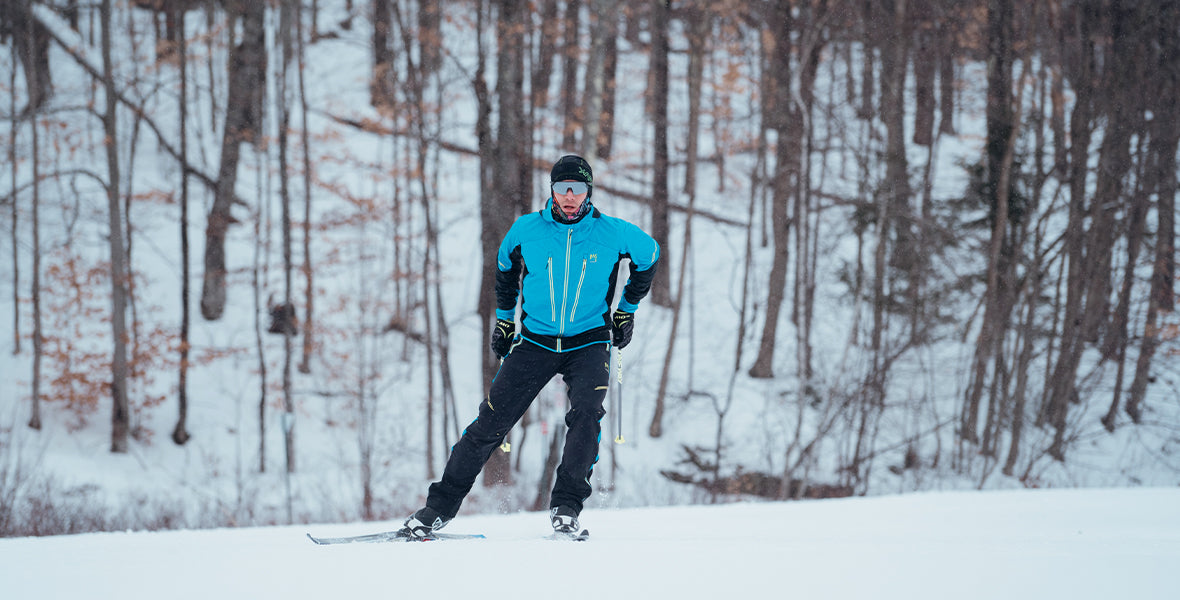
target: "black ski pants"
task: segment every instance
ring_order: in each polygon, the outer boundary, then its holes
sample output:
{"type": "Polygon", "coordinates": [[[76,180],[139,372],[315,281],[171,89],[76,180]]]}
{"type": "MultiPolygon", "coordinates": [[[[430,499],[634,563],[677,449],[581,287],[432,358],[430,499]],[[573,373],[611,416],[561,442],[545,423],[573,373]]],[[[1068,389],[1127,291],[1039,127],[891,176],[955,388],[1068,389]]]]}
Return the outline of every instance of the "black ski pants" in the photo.
{"type": "Polygon", "coordinates": [[[562,374],[567,388],[570,408],[564,419],[568,429],[562,456],[551,497],[550,507],[567,506],[580,513],[592,490],[589,482],[598,453],[601,430],[600,422],[605,413],[603,405],[609,382],[609,344],[597,343],[574,350],[559,353],[527,341],[521,341],[505,357],[475,420],[466,429],[461,438],[453,447],[441,479],[430,486],[426,505],[448,517],[454,517],[483,467],[514,425],[523,415],[541,390],[555,374],[562,374]]]}

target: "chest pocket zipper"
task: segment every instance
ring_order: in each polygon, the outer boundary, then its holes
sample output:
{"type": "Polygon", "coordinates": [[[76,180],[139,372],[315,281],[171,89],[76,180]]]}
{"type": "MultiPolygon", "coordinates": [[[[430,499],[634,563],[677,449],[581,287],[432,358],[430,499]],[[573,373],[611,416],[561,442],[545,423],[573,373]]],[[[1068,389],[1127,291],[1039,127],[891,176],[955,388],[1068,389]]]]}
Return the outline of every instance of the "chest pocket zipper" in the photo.
{"type": "Polygon", "coordinates": [[[573,323],[575,316],[577,307],[580,297],[580,292],[583,284],[587,266],[587,259],[584,258],[582,262],[581,272],[576,290],[575,297],[570,314],[569,321],[573,323]]]}
{"type": "Polygon", "coordinates": [[[551,321],[557,322],[556,306],[554,288],[553,260],[551,256],[548,260],[546,269],[548,273],[550,298],[551,316],[551,321]]]}

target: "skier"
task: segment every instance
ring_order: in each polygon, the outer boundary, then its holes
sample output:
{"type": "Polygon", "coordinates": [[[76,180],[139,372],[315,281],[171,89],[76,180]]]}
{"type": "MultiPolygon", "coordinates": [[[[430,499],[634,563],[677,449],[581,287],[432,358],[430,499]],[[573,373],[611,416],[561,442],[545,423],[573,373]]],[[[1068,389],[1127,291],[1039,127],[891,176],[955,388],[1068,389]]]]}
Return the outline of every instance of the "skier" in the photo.
{"type": "Polygon", "coordinates": [[[496,283],[496,322],[489,345],[502,362],[476,417],[453,448],[440,481],[430,484],[426,505],[408,518],[398,536],[424,538],[446,525],[456,514],[482,467],[554,374],[562,374],[571,406],[565,417],[567,436],[550,501],[551,523],[556,533],[577,534],[579,514],[591,492],[590,477],[598,456],[603,405],[609,382],[609,347],[624,348],[632,339],[635,310],[650,288],[659,257],[659,245],[640,228],[624,220],[604,215],[590,202],[594,186],[592,168],[582,156],[565,155],[553,165],[550,178],[552,194],[542,210],[521,216],[509,230],[498,249],[496,283]],[[616,308],[611,311],[617,273],[623,258],[631,259],[629,278],[616,308]],[[521,330],[516,332],[515,316],[518,294],[521,298],[521,330]]]}

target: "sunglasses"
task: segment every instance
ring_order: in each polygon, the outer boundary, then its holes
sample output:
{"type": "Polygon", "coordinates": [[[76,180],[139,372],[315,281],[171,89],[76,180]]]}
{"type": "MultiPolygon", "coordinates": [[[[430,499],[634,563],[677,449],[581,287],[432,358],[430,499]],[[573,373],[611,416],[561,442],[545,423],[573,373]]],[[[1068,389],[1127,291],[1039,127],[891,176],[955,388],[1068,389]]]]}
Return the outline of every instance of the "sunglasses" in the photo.
{"type": "Polygon", "coordinates": [[[589,187],[587,183],[575,181],[562,181],[552,183],[552,190],[555,195],[565,195],[567,191],[571,191],[575,195],[587,194],[589,187]]]}

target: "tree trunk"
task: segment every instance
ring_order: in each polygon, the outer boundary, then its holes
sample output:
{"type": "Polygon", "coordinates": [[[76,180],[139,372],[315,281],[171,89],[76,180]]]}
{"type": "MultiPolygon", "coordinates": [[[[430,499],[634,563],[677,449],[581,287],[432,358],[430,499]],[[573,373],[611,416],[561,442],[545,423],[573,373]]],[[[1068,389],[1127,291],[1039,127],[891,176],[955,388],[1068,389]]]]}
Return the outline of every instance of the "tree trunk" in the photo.
{"type": "Polygon", "coordinates": [[[785,296],[787,276],[790,260],[790,231],[792,223],[790,207],[799,187],[800,140],[803,133],[801,108],[792,103],[791,29],[795,26],[792,21],[790,3],[782,0],[773,4],[771,22],[777,25],[774,37],[775,45],[771,53],[771,76],[774,81],[775,94],[763,108],[764,113],[777,116],[768,121],[778,131],[773,182],[773,193],[771,218],[774,249],[768,285],[765,320],[758,352],[749,374],[752,378],[773,378],[774,356],[779,318],[785,296]]]}
{"type": "MultiPolygon", "coordinates": [[[[1006,247],[1009,222],[1009,187],[1013,129],[1012,103],[1011,0],[991,0],[988,5],[988,32],[987,151],[987,189],[992,226],[988,257],[987,282],[983,303],[985,308],[974,356],[974,365],[960,421],[960,434],[966,442],[978,443],[978,423],[982,394],[987,381],[987,365],[1001,359],[1002,343],[1007,331],[1008,318],[1004,306],[1008,290],[1000,284],[1007,281],[1005,274],[1007,260],[1001,252],[1006,247]]],[[[999,377],[999,372],[992,372],[992,378],[999,377]]],[[[989,405],[994,407],[996,400],[994,396],[989,405]]]]}
{"type": "Polygon", "coordinates": [[[794,224],[796,229],[795,272],[793,291],[791,321],[796,329],[796,371],[802,394],[806,394],[813,376],[812,351],[812,328],[813,324],[820,218],[816,195],[811,191],[811,151],[813,144],[812,110],[814,103],[814,88],[824,40],[818,29],[807,24],[822,22],[827,18],[827,1],[811,4],[812,11],[801,12],[804,19],[798,28],[805,32],[799,39],[799,65],[796,89],[792,96],[794,106],[799,115],[800,130],[799,169],[795,194],[794,224]]]}
{"type": "MultiPolygon", "coordinates": [[[[925,253],[916,247],[915,221],[911,204],[912,192],[908,177],[908,161],[906,151],[905,118],[905,86],[909,49],[909,35],[908,4],[906,0],[895,0],[881,5],[891,20],[891,26],[897,33],[881,41],[881,98],[880,115],[885,128],[885,178],[881,192],[884,200],[890,204],[888,208],[889,221],[883,224],[893,238],[889,256],[890,266],[899,272],[897,277],[879,273],[892,279],[890,287],[900,289],[905,284],[905,302],[912,306],[918,305],[919,301],[915,296],[916,291],[922,287],[919,281],[925,271],[925,253]]],[[[911,331],[919,328],[914,322],[919,318],[911,312],[911,331]]]]}
{"type": "MultiPolygon", "coordinates": [[[[581,106],[578,101],[580,96],[577,76],[578,70],[580,48],[578,42],[581,36],[579,32],[581,0],[567,0],[564,24],[562,54],[563,58],[562,81],[561,117],[563,121],[563,147],[567,149],[577,148],[577,134],[582,126],[581,106]]],[[[498,4],[502,1],[496,0],[498,4]]]]}
{"type": "MultiPolygon", "coordinates": [[[[283,271],[283,306],[293,307],[293,271],[290,178],[287,155],[289,128],[288,70],[293,53],[292,34],[294,15],[294,0],[281,0],[279,25],[279,43],[281,54],[275,101],[278,120],[278,172],[280,191],[283,271]]],[[[284,416],[285,420],[284,437],[286,456],[286,473],[296,473],[294,392],[292,377],[293,355],[293,337],[298,332],[287,329],[283,333],[284,348],[282,380],[284,416]]]]}
{"type": "MultiPolygon", "coordinates": [[[[651,210],[652,215],[651,234],[662,250],[661,261],[670,265],[671,257],[669,239],[670,229],[668,203],[669,153],[667,135],[668,127],[669,72],[668,61],[670,49],[668,37],[669,15],[668,0],[653,0],[651,19],[652,40],[651,47],[651,116],[653,123],[653,160],[651,210]]],[[[670,284],[671,272],[669,268],[666,275],[657,275],[653,282],[651,292],[652,302],[658,306],[671,307],[672,303],[670,284]]]]}
{"type": "Polygon", "coordinates": [[[441,20],[442,2],[434,1],[419,2],[417,36],[419,59],[419,70],[425,87],[425,80],[437,73],[442,65],[442,50],[444,43],[441,33],[441,20]]]}
{"type": "Polygon", "coordinates": [[[946,135],[955,135],[954,123],[955,91],[957,83],[955,75],[955,65],[958,49],[956,40],[958,18],[952,14],[939,19],[936,31],[938,48],[939,92],[939,133],[946,135]]]}
{"type": "Polygon", "coordinates": [[[1152,62],[1157,66],[1152,79],[1160,89],[1148,95],[1154,117],[1148,126],[1150,134],[1147,178],[1155,185],[1157,225],[1151,281],[1146,319],[1138,358],[1125,410],[1134,423],[1141,423],[1142,405],[1151,373],[1151,366],[1155,351],[1161,341],[1158,326],[1158,313],[1174,311],[1175,201],[1178,186],[1176,172],[1177,147],[1180,140],[1180,68],[1175,59],[1180,51],[1180,38],[1173,34],[1180,25],[1180,5],[1169,4],[1157,17],[1160,24],[1155,43],[1158,52],[1152,62]]]}
{"type": "Polygon", "coordinates": [[[611,22],[609,37],[606,47],[604,60],[603,75],[604,86],[599,127],[597,158],[608,161],[612,153],[614,124],[614,115],[616,107],[617,72],[618,68],[617,17],[618,6],[616,5],[613,11],[616,15],[616,19],[611,22]]]}
{"type": "Polygon", "coordinates": [[[128,367],[126,346],[127,332],[125,320],[126,306],[126,257],[123,236],[123,218],[119,192],[120,172],[118,152],[117,103],[113,71],[114,65],[111,50],[111,0],[102,0],[100,11],[102,38],[103,84],[105,91],[105,106],[103,115],[104,141],[108,176],[107,189],[112,313],[111,317],[113,345],[111,390],[113,403],[112,414],[111,452],[124,453],[128,451],[130,420],[127,392],[128,367]]]}
{"type": "Polygon", "coordinates": [[[1095,54],[1091,37],[1092,24],[1089,15],[1079,11],[1076,25],[1078,30],[1076,67],[1071,76],[1075,93],[1075,102],[1070,121],[1069,215],[1063,242],[1067,263],[1065,308],[1061,334],[1060,350],[1053,372],[1048,381],[1045,406],[1037,421],[1038,426],[1047,423],[1056,428],[1055,438],[1048,451],[1054,459],[1064,461],[1064,438],[1068,406],[1076,394],[1075,376],[1082,349],[1083,339],[1082,330],[1084,315],[1083,299],[1085,292],[1085,238],[1087,161],[1092,133],[1092,95],[1094,91],[1090,81],[1094,67],[1095,54]]]}
{"type": "MultiPolygon", "coordinates": [[[[1011,435],[1007,458],[1002,472],[1009,477],[1014,475],[1017,461],[1019,457],[1025,422],[1025,415],[1027,403],[1027,382],[1029,369],[1032,364],[1036,350],[1035,345],[1036,337],[1033,333],[1035,325],[1035,318],[1042,292],[1041,277],[1039,273],[1028,277],[1032,281],[1027,282],[1028,289],[1025,294],[1027,304],[1024,321],[1021,325],[1021,334],[1023,342],[1017,364],[1015,391],[1013,399],[1010,429],[1011,435]]],[[[1040,245],[1039,240],[1037,244],[1038,250],[1040,245]]]]}
{"type": "MultiPolygon", "coordinates": [[[[9,132],[8,160],[10,171],[10,195],[11,223],[10,232],[12,259],[12,311],[13,355],[19,355],[21,351],[20,298],[21,255],[18,234],[19,227],[18,192],[18,181],[19,171],[16,159],[16,150],[19,131],[16,108],[16,75],[18,68],[17,56],[14,52],[11,58],[9,85],[9,111],[10,115],[9,132]]],[[[34,416],[39,425],[39,407],[34,398],[34,416]]]]}
{"type": "MultiPolygon", "coordinates": [[[[915,145],[929,146],[933,143],[935,114],[935,78],[939,57],[936,49],[938,44],[934,16],[930,14],[927,2],[918,2],[914,17],[915,30],[914,39],[915,45],[913,59],[915,97],[914,101],[915,119],[912,140],[915,145]]],[[[950,60],[949,56],[942,59],[950,60]]]]}
{"type": "Polygon", "coordinates": [[[590,31],[591,45],[585,74],[584,97],[584,132],[580,152],[582,156],[592,158],[597,157],[599,153],[599,145],[603,113],[603,103],[606,86],[605,75],[608,46],[615,46],[615,29],[614,22],[617,16],[617,0],[591,0],[591,24],[590,31]]]}
{"type": "Polygon", "coordinates": [[[311,245],[312,201],[312,189],[314,181],[314,167],[310,154],[311,141],[308,120],[309,104],[307,98],[305,79],[305,41],[302,25],[302,3],[296,5],[296,22],[295,33],[299,58],[297,62],[301,126],[301,139],[303,166],[303,220],[302,225],[303,247],[303,262],[301,269],[305,279],[304,302],[304,316],[302,330],[302,353],[298,369],[300,373],[307,374],[311,372],[310,362],[315,346],[315,320],[314,305],[315,292],[311,245]]]}
{"type": "MultiPolygon", "coordinates": [[[[495,233],[503,226],[500,220],[498,197],[492,188],[496,181],[490,175],[495,163],[496,148],[491,128],[492,99],[487,86],[486,77],[487,52],[484,47],[482,34],[484,16],[488,13],[484,0],[479,0],[477,18],[477,68],[472,83],[477,103],[476,135],[479,160],[481,229],[480,238],[483,269],[477,310],[481,321],[481,331],[490,332],[494,318],[495,303],[494,286],[494,273],[490,270],[495,262],[500,240],[495,233]]],[[[481,347],[481,369],[484,391],[488,388],[498,366],[493,353],[481,347]]]]}
{"type": "MultiPolygon", "coordinates": [[[[487,304],[480,307],[487,316],[485,333],[490,332],[495,306],[491,293],[495,287],[496,254],[500,242],[517,217],[530,210],[530,159],[523,154],[532,136],[525,118],[525,100],[523,90],[524,30],[532,14],[527,6],[513,0],[495,0],[498,11],[497,24],[497,61],[496,94],[500,108],[492,172],[500,174],[493,183],[492,197],[483,197],[484,271],[482,289],[488,296],[487,304]]],[[[510,484],[512,480],[511,465],[507,452],[493,453],[484,471],[484,485],[510,484]]],[[[485,374],[485,396],[494,376],[496,363],[488,359],[485,374]]],[[[485,342],[483,352],[490,357],[490,350],[485,342]]]]}
{"type": "MultiPolygon", "coordinates": [[[[1123,281],[1118,296],[1118,304],[1112,315],[1112,321],[1103,343],[1102,354],[1104,359],[1116,360],[1117,370],[1111,404],[1107,413],[1102,417],[1101,422],[1107,431],[1113,433],[1122,394],[1128,341],[1128,329],[1131,297],[1135,280],[1135,272],[1138,267],[1140,251],[1143,244],[1147,213],[1150,207],[1149,198],[1151,181],[1140,183],[1139,188],[1131,196],[1128,208],[1126,232],[1127,256],[1124,271],[1123,281]]],[[[1148,160],[1146,156],[1141,152],[1140,161],[1148,160]]]]}
{"type": "Polygon", "coordinates": [[[203,287],[201,301],[202,316],[208,320],[218,320],[224,311],[226,300],[226,273],[225,238],[229,226],[237,222],[230,211],[236,202],[235,187],[241,142],[257,142],[262,115],[262,98],[265,87],[258,83],[266,80],[265,66],[266,61],[264,20],[266,3],[236,0],[228,3],[231,21],[240,17],[242,21],[242,39],[230,52],[229,87],[218,176],[213,203],[207,216],[203,287]]]}
{"type": "MultiPolygon", "coordinates": [[[[31,411],[29,427],[35,430],[40,430],[42,426],[41,415],[41,394],[42,364],[44,353],[44,342],[41,293],[41,263],[42,257],[40,235],[40,159],[39,136],[36,119],[30,119],[31,146],[32,196],[31,202],[32,258],[31,294],[33,325],[32,339],[33,353],[31,391],[31,411]]],[[[14,211],[17,204],[15,194],[13,200],[14,211]]],[[[15,236],[16,224],[14,219],[13,227],[15,236]]],[[[14,303],[15,308],[20,303],[14,303]]]]}
{"type": "Polygon", "coordinates": [[[180,153],[179,168],[181,176],[180,187],[180,232],[181,276],[181,306],[180,351],[178,382],[178,419],[172,434],[172,440],[178,445],[184,445],[190,438],[186,428],[188,404],[188,365],[190,347],[189,336],[191,319],[190,310],[190,270],[188,230],[189,219],[188,172],[184,167],[187,163],[187,63],[187,41],[184,25],[185,21],[183,11],[178,11],[176,18],[180,32],[178,46],[180,88],[179,95],[179,149],[180,153]]]}
{"type": "Polygon", "coordinates": [[[1116,239],[1124,231],[1119,214],[1126,205],[1124,182],[1131,168],[1130,146],[1131,138],[1144,108],[1139,71],[1144,58],[1140,49],[1147,18],[1134,0],[1116,0],[1109,16],[1111,41],[1105,63],[1103,93],[1103,111],[1107,116],[1099,154],[1096,185],[1089,212],[1090,226],[1085,255],[1085,277],[1087,284],[1084,318],[1082,328],[1087,341],[1099,341],[1101,333],[1111,331],[1108,321],[1113,284],[1113,250],[1116,239]]]}
{"type": "Polygon", "coordinates": [[[877,13],[879,9],[875,8],[878,0],[861,0],[861,6],[860,23],[862,28],[860,38],[863,50],[861,58],[861,103],[858,109],[857,116],[862,119],[869,120],[875,116],[874,103],[876,85],[874,75],[874,53],[877,47],[878,39],[877,13]]]}
{"type": "Polygon", "coordinates": [[[266,312],[262,298],[262,266],[264,250],[263,246],[261,206],[259,209],[259,214],[255,215],[253,226],[254,249],[252,259],[252,293],[254,316],[254,340],[256,351],[259,395],[257,407],[258,427],[258,473],[267,473],[267,407],[269,403],[269,372],[263,337],[262,315],[266,312]]]}
{"type": "Polygon", "coordinates": [[[391,7],[391,0],[372,0],[372,43],[373,63],[372,80],[370,84],[370,103],[383,117],[392,117],[397,105],[397,92],[398,84],[396,72],[396,56],[391,41],[393,26],[391,7]]]}
{"type": "MultiPolygon", "coordinates": [[[[30,141],[31,192],[32,268],[31,294],[33,325],[32,339],[33,351],[29,428],[39,431],[42,426],[40,388],[41,379],[42,343],[40,290],[40,263],[41,259],[39,222],[40,204],[40,162],[39,135],[37,131],[37,120],[33,111],[34,118],[29,119],[30,141]]],[[[20,319],[20,260],[18,182],[19,171],[16,153],[19,120],[16,102],[17,93],[16,76],[18,69],[19,53],[13,53],[9,80],[10,92],[9,110],[11,119],[10,124],[9,164],[11,171],[11,215],[13,318],[13,354],[19,354],[21,350],[20,319]]],[[[13,6],[6,5],[0,9],[4,21],[22,27],[13,17],[13,6]]],[[[34,21],[30,16],[22,22],[27,37],[31,39],[34,21]]],[[[36,80],[36,73],[29,73],[27,64],[25,76],[36,80]]],[[[35,61],[30,68],[37,69],[35,61]]]]}
{"type": "MultiPolygon", "coordinates": [[[[686,177],[684,192],[688,197],[688,208],[685,220],[685,232],[678,272],[677,289],[672,308],[672,322],[656,398],[656,409],[649,427],[649,435],[654,438],[662,437],[662,420],[669,380],[671,364],[679,334],[678,328],[681,319],[686,280],[688,279],[688,261],[692,238],[692,225],[695,209],[695,179],[699,130],[700,105],[704,62],[707,55],[708,33],[710,18],[707,7],[699,2],[693,2],[688,6],[686,18],[688,26],[690,51],[688,81],[689,130],[686,145],[687,150],[686,177]]],[[[690,357],[692,349],[690,340],[690,357]]]]}
{"type": "Polygon", "coordinates": [[[13,36],[13,49],[23,68],[25,79],[25,87],[28,98],[26,106],[12,116],[24,119],[35,114],[46,104],[53,94],[49,55],[50,32],[29,12],[33,3],[29,0],[7,0],[0,9],[0,38],[9,34],[13,36]]]}
{"type": "Polygon", "coordinates": [[[540,30],[536,54],[533,60],[533,68],[530,79],[532,92],[531,105],[534,109],[539,110],[547,107],[549,98],[549,88],[553,73],[553,64],[556,57],[556,41],[559,33],[558,8],[558,0],[542,0],[540,14],[540,30]]]}

